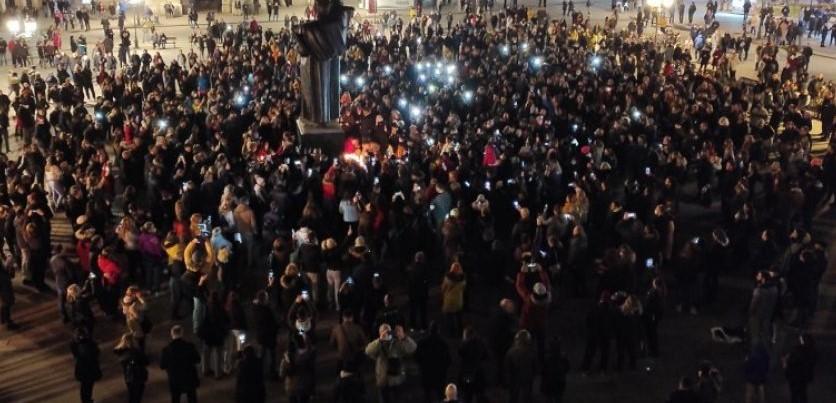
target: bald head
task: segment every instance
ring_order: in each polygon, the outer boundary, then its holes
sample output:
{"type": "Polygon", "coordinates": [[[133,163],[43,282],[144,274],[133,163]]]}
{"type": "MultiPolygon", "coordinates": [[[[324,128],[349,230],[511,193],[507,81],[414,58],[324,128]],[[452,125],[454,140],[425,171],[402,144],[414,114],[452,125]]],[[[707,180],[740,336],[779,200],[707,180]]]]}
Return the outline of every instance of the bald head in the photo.
{"type": "Polygon", "coordinates": [[[502,299],[499,304],[500,308],[505,312],[510,314],[514,314],[515,312],[515,305],[513,301],[509,299],[505,298],[507,299],[502,299]]]}

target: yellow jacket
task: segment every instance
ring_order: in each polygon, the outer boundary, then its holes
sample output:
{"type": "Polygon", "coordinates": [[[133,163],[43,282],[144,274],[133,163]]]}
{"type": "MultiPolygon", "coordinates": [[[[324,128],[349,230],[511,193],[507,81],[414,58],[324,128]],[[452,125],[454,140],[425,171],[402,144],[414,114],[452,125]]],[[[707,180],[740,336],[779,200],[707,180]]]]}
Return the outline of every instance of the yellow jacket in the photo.
{"type": "Polygon", "coordinates": [[[455,275],[447,274],[444,279],[441,286],[442,300],[442,313],[456,313],[462,311],[464,304],[464,293],[466,285],[466,281],[463,274],[455,275]]]}
{"type": "Polygon", "coordinates": [[[185,248],[183,243],[178,242],[173,243],[169,244],[168,243],[164,244],[164,249],[168,258],[168,264],[170,265],[176,262],[182,262],[184,259],[184,252],[185,248]]]}

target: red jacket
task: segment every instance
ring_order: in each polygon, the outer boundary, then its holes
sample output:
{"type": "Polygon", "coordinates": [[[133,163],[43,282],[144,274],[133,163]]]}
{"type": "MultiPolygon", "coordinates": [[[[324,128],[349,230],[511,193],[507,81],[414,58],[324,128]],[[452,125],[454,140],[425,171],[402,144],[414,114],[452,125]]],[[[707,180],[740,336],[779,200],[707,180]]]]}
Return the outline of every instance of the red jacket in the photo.
{"type": "Polygon", "coordinates": [[[78,256],[80,265],[82,269],[86,272],[90,272],[91,268],[90,267],[89,253],[90,253],[90,240],[78,240],[76,247],[76,252],[78,256]]]}
{"type": "Polygon", "coordinates": [[[100,270],[101,270],[103,278],[102,280],[104,285],[111,286],[118,285],[121,279],[122,271],[118,264],[113,260],[103,255],[99,255],[97,262],[100,270]]]}
{"type": "Polygon", "coordinates": [[[522,301],[521,315],[520,320],[520,328],[526,329],[533,332],[545,330],[547,321],[549,308],[551,300],[550,280],[547,272],[541,269],[538,273],[539,277],[539,282],[546,286],[547,296],[544,298],[536,299],[526,284],[526,273],[522,272],[518,273],[516,278],[515,285],[517,292],[522,301]]]}

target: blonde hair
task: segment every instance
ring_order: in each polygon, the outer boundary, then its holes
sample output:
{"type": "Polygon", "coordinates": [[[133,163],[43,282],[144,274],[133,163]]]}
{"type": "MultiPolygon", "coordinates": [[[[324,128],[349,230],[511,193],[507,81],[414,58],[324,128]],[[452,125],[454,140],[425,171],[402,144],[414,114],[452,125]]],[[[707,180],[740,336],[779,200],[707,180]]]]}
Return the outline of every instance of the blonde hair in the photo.
{"type": "Polygon", "coordinates": [[[298,266],[294,263],[290,263],[285,267],[284,274],[290,276],[295,276],[299,274],[299,270],[298,266]]]}
{"type": "Polygon", "coordinates": [[[78,299],[81,293],[81,287],[80,287],[76,284],[71,284],[71,285],[67,287],[66,294],[67,303],[68,302],[73,302],[78,299]]]}
{"type": "Polygon", "coordinates": [[[114,350],[122,350],[132,348],[136,348],[136,343],[134,337],[132,333],[124,333],[121,337],[114,350]]]}

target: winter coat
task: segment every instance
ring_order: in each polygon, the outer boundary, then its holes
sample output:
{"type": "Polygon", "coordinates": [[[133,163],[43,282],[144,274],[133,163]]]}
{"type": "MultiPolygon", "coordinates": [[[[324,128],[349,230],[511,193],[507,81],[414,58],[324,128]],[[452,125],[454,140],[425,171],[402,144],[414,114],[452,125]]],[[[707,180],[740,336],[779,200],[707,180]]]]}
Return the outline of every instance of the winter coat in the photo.
{"type": "Polygon", "coordinates": [[[456,313],[461,312],[464,306],[464,294],[466,286],[466,281],[464,275],[461,273],[447,273],[445,276],[441,286],[442,300],[442,305],[441,309],[443,313],[456,313]]]}
{"type": "Polygon", "coordinates": [[[378,387],[383,386],[395,386],[403,384],[406,378],[404,360],[415,352],[417,346],[413,339],[407,336],[403,340],[394,339],[390,341],[381,341],[379,338],[374,340],[367,345],[365,351],[367,356],[375,361],[375,382],[378,387]],[[400,367],[398,371],[390,371],[389,366],[397,362],[400,367]]]}
{"type": "Polygon", "coordinates": [[[196,388],[199,384],[199,380],[196,365],[200,363],[200,356],[194,344],[181,339],[175,339],[162,349],[160,360],[160,368],[167,371],[170,387],[182,390],[190,390],[196,388]]]}
{"type": "Polygon", "coordinates": [[[766,349],[761,346],[754,349],[746,358],[744,366],[744,376],[746,383],[754,385],[762,385],[766,383],[769,370],[769,364],[770,358],[766,349]]]}
{"type": "Polygon", "coordinates": [[[806,384],[811,382],[814,377],[814,371],[817,359],[815,349],[808,345],[797,345],[786,358],[785,372],[785,376],[789,384],[806,384]]]}
{"type": "Polygon", "coordinates": [[[418,342],[415,354],[415,359],[420,369],[423,382],[430,385],[441,384],[447,379],[447,373],[451,363],[451,358],[448,345],[438,334],[431,334],[418,342]]]}
{"type": "Polygon", "coordinates": [[[274,348],[276,345],[276,340],[279,329],[279,325],[273,312],[268,305],[255,305],[253,308],[253,316],[255,327],[254,331],[255,333],[256,342],[263,347],[274,348]]]}
{"type": "Polygon", "coordinates": [[[294,395],[301,396],[310,395],[314,392],[315,384],[315,367],[316,355],[314,350],[308,349],[306,351],[290,353],[281,362],[279,370],[280,376],[285,379],[285,390],[288,395],[294,395]]]}
{"type": "Polygon", "coordinates": [[[263,366],[262,359],[254,354],[250,355],[245,355],[238,364],[238,373],[236,379],[236,385],[235,394],[237,403],[264,403],[266,396],[266,390],[264,380],[263,366]]]}
{"type": "Polygon", "coordinates": [[[11,275],[4,267],[0,266],[0,306],[9,307],[14,306],[15,298],[11,275]]]}
{"type": "MultiPolygon", "coordinates": [[[[517,292],[522,301],[520,324],[520,328],[527,329],[531,331],[538,332],[545,329],[547,325],[548,311],[551,300],[550,292],[544,297],[539,298],[532,293],[526,285],[526,273],[520,271],[517,275],[515,284],[517,292]]],[[[550,280],[546,271],[541,270],[537,273],[540,281],[550,290],[550,280]]]]}
{"type": "Polygon", "coordinates": [[[123,370],[124,379],[126,384],[132,384],[145,383],[148,377],[148,373],[147,369],[148,361],[144,353],[138,349],[134,348],[127,348],[129,349],[116,350],[114,351],[119,357],[123,370]]]}
{"type": "Polygon", "coordinates": [[[96,343],[92,340],[88,338],[76,339],[72,341],[70,346],[75,362],[75,379],[81,382],[94,382],[102,379],[102,373],[99,362],[99,349],[96,343]]]}
{"type": "Polygon", "coordinates": [[[536,368],[537,364],[537,353],[535,348],[530,340],[518,339],[506,354],[504,363],[505,379],[508,385],[516,385],[522,387],[530,386],[533,382],[537,374],[536,368]]]}

